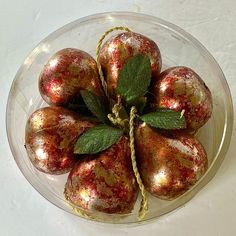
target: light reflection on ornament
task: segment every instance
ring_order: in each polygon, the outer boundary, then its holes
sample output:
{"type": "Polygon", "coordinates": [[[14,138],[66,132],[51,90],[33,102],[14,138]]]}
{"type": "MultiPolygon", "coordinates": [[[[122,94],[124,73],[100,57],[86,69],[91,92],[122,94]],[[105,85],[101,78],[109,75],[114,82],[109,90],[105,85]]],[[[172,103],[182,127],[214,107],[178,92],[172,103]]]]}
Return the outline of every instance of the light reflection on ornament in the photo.
{"type": "Polygon", "coordinates": [[[84,201],[89,202],[90,200],[90,196],[88,192],[88,190],[84,189],[83,188],[80,192],[80,196],[84,201]]]}
{"type": "Polygon", "coordinates": [[[54,58],[56,59],[52,59],[49,63],[51,68],[52,67],[55,67],[58,63],[58,58],[54,58]]]}
{"type": "Polygon", "coordinates": [[[108,53],[111,54],[115,51],[117,46],[115,45],[117,44],[111,43],[108,48],[108,53]]]}
{"type": "Polygon", "coordinates": [[[47,155],[42,148],[38,148],[35,153],[36,153],[36,154],[38,158],[38,159],[43,160],[47,159],[47,155]]]}
{"type": "Polygon", "coordinates": [[[160,87],[160,90],[163,92],[165,92],[168,86],[168,84],[166,83],[162,83],[160,87]]]}
{"type": "Polygon", "coordinates": [[[160,168],[160,169],[157,174],[154,175],[154,180],[156,184],[160,185],[164,185],[168,183],[168,178],[165,168],[160,168]]]}
{"type": "Polygon", "coordinates": [[[37,111],[39,112],[31,118],[31,120],[32,130],[36,130],[40,129],[41,125],[42,126],[45,119],[44,120],[44,115],[41,111],[37,111]]]}
{"type": "Polygon", "coordinates": [[[55,94],[59,95],[58,96],[63,94],[63,86],[62,88],[61,84],[57,83],[53,83],[52,85],[51,83],[51,91],[55,94]]]}

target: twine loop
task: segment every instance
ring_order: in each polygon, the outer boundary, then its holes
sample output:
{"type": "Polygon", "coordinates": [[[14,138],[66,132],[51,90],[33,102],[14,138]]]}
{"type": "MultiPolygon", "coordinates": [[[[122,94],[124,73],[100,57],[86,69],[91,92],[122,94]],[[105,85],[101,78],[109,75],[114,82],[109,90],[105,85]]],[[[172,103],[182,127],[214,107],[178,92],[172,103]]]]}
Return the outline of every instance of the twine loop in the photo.
{"type": "Polygon", "coordinates": [[[103,33],[103,34],[99,40],[96,49],[96,59],[97,63],[98,71],[100,78],[103,89],[108,99],[110,98],[109,95],[107,87],[107,84],[104,77],[99,59],[100,51],[103,41],[107,35],[114,31],[121,30],[126,31],[130,31],[127,27],[119,26],[110,29],[103,33]]]}
{"type": "Polygon", "coordinates": [[[147,213],[148,209],[148,202],[146,194],[146,191],[139,173],[136,160],[135,153],[134,134],[134,120],[136,116],[137,110],[135,106],[132,106],[130,112],[129,130],[130,142],[131,154],[131,158],[133,170],[134,173],[140,190],[142,198],[139,211],[139,220],[143,219],[147,213]]]}
{"type": "MultiPolygon", "coordinates": [[[[112,109],[112,113],[108,114],[108,118],[112,123],[114,125],[118,126],[123,129],[124,129],[128,126],[130,140],[131,158],[133,171],[140,190],[142,199],[141,200],[138,218],[140,220],[144,218],[148,211],[148,202],[145,188],[142,182],[137,165],[135,154],[134,121],[137,115],[137,110],[135,106],[131,107],[129,119],[122,119],[120,114],[123,107],[122,102],[120,95],[117,95],[117,102],[113,105],[112,109]]],[[[99,56],[102,43],[106,36],[112,32],[118,30],[131,31],[127,27],[120,26],[109,29],[105,32],[100,38],[96,48],[96,57],[99,75],[104,92],[107,97],[109,101],[111,101],[109,95],[106,82],[102,70],[101,65],[99,61],[99,56]]],[[[84,211],[80,209],[75,207],[69,202],[65,193],[64,194],[65,198],[72,207],[75,212],[84,217],[91,219],[95,219],[95,217],[90,216],[84,211]]]]}

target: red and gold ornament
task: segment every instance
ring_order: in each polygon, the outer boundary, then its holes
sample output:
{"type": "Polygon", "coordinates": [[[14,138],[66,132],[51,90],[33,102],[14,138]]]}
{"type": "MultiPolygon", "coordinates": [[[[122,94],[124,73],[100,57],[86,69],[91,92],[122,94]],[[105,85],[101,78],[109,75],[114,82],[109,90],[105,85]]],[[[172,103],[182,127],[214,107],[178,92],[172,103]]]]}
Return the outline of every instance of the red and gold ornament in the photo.
{"type": "Polygon", "coordinates": [[[107,88],[109,93],[112,97],[116,97],[116,90],[118,78],[119,73],[122,67],[127,61],[130,58],[138,54],[143,54],[148,56],[150,60],[151,64],[152,72],[152,76],[155,77],[159,75],[162,65],[162,61],[160,51],[157,45],[154,41],[143,35],[137,33],[131,32],[124,32],[113,37],[106,42],[104,44],[101,49],[99,56],[99,61],[102,67],[105,77],[107,84],[107,88]]]}
{"type": "Polygon", "coordinates": [[[46,173],[51,174],[62,174],[68,172],[72,168],[76,161],[77,157],[74,153],[74,146],[79,136],[85,131],[89,128],[94,126],[94,123],[83,119],[76,113],[61,107],[46,107],[37,110],[30,116],[27,122],[25,132],[25,146],[29,157],[33,165],[39,170],[46,173]]]}
{"type": "Polygon", "coordinates": [[[97,64],[95,60],[87,53],[81,50],[72,48],[67,48],[59,51],[51,57],[43,69],[40,75],[39,80],[39,90],[43,98],[48,104],[52,105],[67,106],[76,102],[80,97],[80,90],[86,90],[90,91],[99,96],[103,96],[103,92],[101,87],[98,73],[97,68],[97,64]]]}
{"type": "Polygon", "coordinates": [[[200,142],[192,135],[182,131],[166,132],[164,133],[151,128],[146,123],[138,124],[135,130],[135,147],[137,160],[140,173],[145,187],[150,193],[159,198],[170,200],[179,196],[185,192],[200,179],[207,169],[208,163],[206,152],[200,142]]]}
{"type": "MultiPolygon", "coordinates": [[[[131,31],[124,27],[116,27],[104,33],[102,39],[111,31],[118,29],[129,31],[117,35],[106,41],[99,52],[102,41],[99,42],[97,51],[98,65],[101,65],[106,84],[100,83],[103,78],[99,69],[99,76],[96,61],[87,53],[78,49],[68,48],[61,50],[51,57],[41,73],[39,80],[39,90],[44,100],[49,104],[54,106],[39,109],[32,114],[27,121],[25,139],[27,153],[34,166],[40,171],[51,174],[62,174],[70,171],[65,187],[64,193],[67,201],[74,206],[88,212],[92,210],[111,214],[115,213],[124,214],[132,212],[140,188],[142,197],[139,215],[140,219],[145,216],[148,207],[145,189],[158,198],[172,200],[185,192],[199,180],[207,170],[208,162],[206,153],[200,142],[192,135],[186,132],[196,130],[203,126],[211,116],[212,110],[212,97],[210,91],[201,78],[192,69],[185,67],[174,67],[166,70],[160,74],[162,63],[160,51],[156,43],[145,36],[131,31]],[[136,108],[132,106],[129,119],[129,130],[127,130],[127,120],[120,117],[120,110],[124,108],[120,98],[109,116],[114,126],[120,123],[119,128],[124,128],[124,133],[130,133],[130,140],[124,135],[115,143],[107,149],[94,154],[78,155],[74,154],[75,143],[83,132],[97,124],[83,118],[76,113],[61,107],[71,107],[70,105],[81,101],[80,90],[87,90],[98,96],[104,96],[103,90],[113,99],[117,97],[116,91],[119,74],[124,64],[131,58],[139,54],[146,55],[150,59],[149,70],[151,65],[151,84],[148,93],[148,107],[154,110],[158,108],[166,108],[176,111],[180,111],[185,117],[188,128],[184,131],[165,131],[152,128],[145,123],[139,123],[136,113],[136,108]],[[136,167],[135,153],[136,153],[138,169],[136,167]]],[[[92,102],[94,98],[91,93],[87,103],[92,102]]],[[[101,107],[97,101],[97,107],[101,107]]]]}
{"type": "Polygon", "coordinates": [[[211,91],[209,89],[203,81],[198,74],[191,69],[187,67],[180,66],[170,68],[162,72],[156,79],[152,85],[151,90],[151,107],[155,109],[161,107],[170,109],[176,111],[180,111],[184,110],[184,115],[186,119],[187,127],[188,129],[193,131],[198,129],[204,125],[208,120],[211,116],[213,107],[211,91]]]}
{"type": "Polygon", "coordinates": [[[132,169],[130,155],[129,140],[124,136],[119,139],[119,141],[108,149],[100,153],[88,156],[77,163],[70,173],[65,188],[65,196],[68,201],[76,206],[86,210],[94,210],[109,213],[116,213],[123,214],[131,212],[135,203],[138,193],[138,187],[132,169]]]}

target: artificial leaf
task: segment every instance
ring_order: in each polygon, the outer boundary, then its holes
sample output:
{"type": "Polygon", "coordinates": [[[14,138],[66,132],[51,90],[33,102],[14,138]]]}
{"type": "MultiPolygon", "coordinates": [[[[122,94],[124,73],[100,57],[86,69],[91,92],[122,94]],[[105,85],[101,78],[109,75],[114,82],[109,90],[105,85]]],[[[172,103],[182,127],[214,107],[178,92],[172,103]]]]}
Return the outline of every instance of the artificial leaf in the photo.
{"type": "Polygon", "coordinates": [[[101,121],[105,123],[108,119],[107,116],[108,112],[107,105],[104,100],[103,97],[98,96],[95,94],[89,91],[85,90],[81,90],[80,92],[83,99],[87,107],[93,114],[94,115],[101,121]]]}
{"type": "Polygon", "coordinates": [[[145,107],[147,103],[147,98],[143,96],[137,99],[136,100],[133,105],[136,107],[140,115],[141,114],[142,114],[145,107]]]}
{"type": "Polygon", "coordinates": [[[154,112],[146,114],[140,117],[140,119],[148,124],[153,127],[163,129],[172,130],[177,129],[181,129],[186,128],[186,122],[184,116],[181,115],[181,112],[176,112],[172,110],[166,109],[161,109],[161,110],[154,112]]]}
{"type": "Polygon", "coordinates": [[[125,101],[129,104],[134,104],[136,99],[144,95],[147,91],[151,81],[151,65],[149,57],[145,55],[139,54],[135,56],[130,58],[123,66],[119,74],[118,79],[117,90],[116,88],[117,93],[124,97],[125,101]]]}
{"type": "Polygon", "coordinates": [[[108,148],[118,141],[122,134],[122,130],[106,125],[102,124],[91,128],[81,135],[77,141],[74,148],[74,153],[79,154],[93,154],[98,153],[108,148]]]}

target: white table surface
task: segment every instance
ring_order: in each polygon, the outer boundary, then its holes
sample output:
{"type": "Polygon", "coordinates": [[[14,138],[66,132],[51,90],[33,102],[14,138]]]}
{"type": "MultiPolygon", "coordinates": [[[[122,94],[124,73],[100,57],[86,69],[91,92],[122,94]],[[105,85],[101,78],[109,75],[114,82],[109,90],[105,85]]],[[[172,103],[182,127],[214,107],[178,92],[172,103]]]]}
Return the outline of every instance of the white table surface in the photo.
{"type": "Polygon", "coordinates": [[[23,236],[54,235],[58,236],[99,235],[136,235],[157,235],[161,236],[170,235],[185,235],[198,236],[202,235],[213,236],[236,236],[236,144],[235,128],[234,130],[230,148],[224,162],[216,176],[193,200],[177,211],[152,223],[136,227],[114,227],[85,222],[59,209],[47,201],[35,191],[23,176],[15,163],[9,148],[5,128],[5,109],[10,86],[16,72],[23,60],[39,41],[58,28],[78,18],[95,13],[107,11],[131,11],[145,13],[159,17],[178,25],[189,32],[205,45],[217,60],[224,72],[231,89],[234,102],[236,102],[236,0],[230,0],[138,0],[41,0],[0,0],[0,121],[0,236],[23,236]]]}

